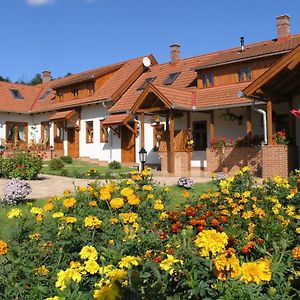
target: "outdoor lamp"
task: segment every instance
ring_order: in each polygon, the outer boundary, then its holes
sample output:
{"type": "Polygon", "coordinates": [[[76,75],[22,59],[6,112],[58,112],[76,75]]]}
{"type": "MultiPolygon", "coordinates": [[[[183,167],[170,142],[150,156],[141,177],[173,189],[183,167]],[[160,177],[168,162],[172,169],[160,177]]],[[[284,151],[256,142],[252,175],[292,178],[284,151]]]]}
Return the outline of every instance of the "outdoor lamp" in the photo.
{"type": "Polygon", "coordinates": [[[139,152],[139,159],[141,163],[141,169],[144,170],[146,159],[147,161],[147,151],[142,147],[140,151],[139,152]]]}
{"type": "Polygon", "coordinates": [[[54,146],[52,144],[50,147],[51,159],[53,159],[54,146]]]}
{"type": "Polygon", "coordinates": [[[0,147],[0,156],[2,157],[5,147],[1,144],[0,147]]]}

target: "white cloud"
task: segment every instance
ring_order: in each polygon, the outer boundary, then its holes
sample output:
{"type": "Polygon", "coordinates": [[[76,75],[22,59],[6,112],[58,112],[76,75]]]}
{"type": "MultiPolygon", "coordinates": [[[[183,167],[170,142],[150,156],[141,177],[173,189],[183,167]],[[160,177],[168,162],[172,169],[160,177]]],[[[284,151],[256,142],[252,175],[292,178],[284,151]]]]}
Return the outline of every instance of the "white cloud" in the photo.
{"type": "Polygon", "coordinates": [[[32,6],[39,6],[53,3],[53,0],[26,0],[27,4],[31,5],[32,6]]]}

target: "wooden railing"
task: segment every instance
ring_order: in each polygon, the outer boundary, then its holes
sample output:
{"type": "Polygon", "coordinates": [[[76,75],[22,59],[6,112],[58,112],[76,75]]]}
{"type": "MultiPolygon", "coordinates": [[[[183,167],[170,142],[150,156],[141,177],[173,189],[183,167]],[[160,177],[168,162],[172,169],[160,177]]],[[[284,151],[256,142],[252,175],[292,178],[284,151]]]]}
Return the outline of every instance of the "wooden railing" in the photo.
{"type": "MultiPolygon", "coordinates": [[[[173,140],[174,146],[174,151],[186,151],[184,152],[192,151],[192,147],[190,146],[188,142],[192,139],[192,135],[191,130],[175,130],[174,135],[174,142],[173,140]]],[[[170,147],[170,143],[169,139],[170,133],[169,131],[163,131],[162,135],[161,136],[159,150],[160,151],[164,152],[165,151],[169,151],[170,147]]]]}

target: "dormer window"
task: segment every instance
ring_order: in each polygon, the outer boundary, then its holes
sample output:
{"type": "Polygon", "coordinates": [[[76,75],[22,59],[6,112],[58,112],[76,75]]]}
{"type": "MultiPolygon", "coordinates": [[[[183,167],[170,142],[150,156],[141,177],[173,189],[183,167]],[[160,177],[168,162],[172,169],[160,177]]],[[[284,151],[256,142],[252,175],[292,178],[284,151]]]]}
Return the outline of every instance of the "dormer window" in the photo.
{"type": "Polygon", "coordinates": [[[79,91],[78,88],[74,88],[72,89],[72,93],[75,99],[76,97],[77,99],[79,91]]]}
{"type": "Polygon", "coordinates": [[[203,87],[207,87],[214,86],[214,75],[212,72],[207,74],[202,75],[202,85],[203,87]]]}
{"type": "Polygon", "coordinates": [[[171,85],[177,78],[181,73],[182,72],[178,72],[174,73],[170,73],[166,79],[165,78],[164,85],[171,85]]]}
{"type": "Polygon", "coordinates": [[[239,82],[243,81],[247,81],[251,80],[252,76],[251,78],[251,69],[248,65],[248,67],[240,67],[238,71],[238,80],[239,82]]]}
{"type": "Polygon", "coordinates": [[[10,91],[12,95],[15,99],[24,99],[24,98],[18,89],[10,89],[10,91]]]}
{"type": "Polygon", "coordinates": [[[136,90],[140,91],[138,90],[144,90],[148,84],[154,82],[154,80],[158,77],[148,77],[150,78],[146,78],[142,85],[136,90]]]}
{"type": "Polygon", "coordinates": [[[40,100],[44,99],[51,93],[51,89],[48,89],[47,91],[42,94],[39,98],[40,100]]]}
{"type": "Polygon", "coordinates": [[[94,83],[90,83],[89,85],[88,83],[88,87],[89,95],[92,95],[94,92],[94,83]]]}
{"type": "Polygon", "coordinates": [[[63,99],[63,95],[62,91],[57,91],[57,93],[56,94],[60,101],[61,100],[63,99]]]}

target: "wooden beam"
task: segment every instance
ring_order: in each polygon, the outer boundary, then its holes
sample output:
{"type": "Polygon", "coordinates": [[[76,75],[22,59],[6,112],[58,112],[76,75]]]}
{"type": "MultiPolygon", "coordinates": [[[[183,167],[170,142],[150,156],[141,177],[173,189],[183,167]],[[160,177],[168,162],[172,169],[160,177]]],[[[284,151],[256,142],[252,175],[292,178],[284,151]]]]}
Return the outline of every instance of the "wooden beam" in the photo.
{"type": "Polygon", "coordinates": [[[137,134],[135,130],[127,123],[125,123],[124,126],[125,126],[134,134],[135,138],[137,134]]]}
{"type": "Polygon", "coordinates": [[[190,111],[188,111],[186,112],[187,116],[187,121],[186,128],[189,129],[191,125],[190,124],[191,120],[191,116],[190,111]]]}
{"type": "Polygon", "coordinates": [[[108,126],[112,131],[112,132],[118,136],[119,139],[120,137],[120,127],[118,126],[117,128],[113,128],[113,127],[108,125],[108,126]]]}
{"type": "Polygon", "coordinates": [[[169,119],[170,111],[167,111],[166,114],[166,131],[169,131],[169,121],[170,117],[169,119]]]}
{"type": "Polygon", "coordinates": [[[247,142],[248,146],[250,146],[250,142],[252,133],[252,128],[251,111],[251,107],[249,106],[247,107],[246,108],[246,114],[247,118],[246,123],[246,128],[247,142]]]}
{"type": "Polygon", "coordinates": [[[145,146],[145,139],[144,124],[145,120],[144,116],[144,112],[142,112],[141,115],[141,148],[144,148],[145,146]]]}
{"type": "Polygon", "coordinates": [[[169,139],[170,145],[169,156],[170,154],[169,163],[169,172],[173,174],[175,173],[175,168],[174,151],[174,141],[175,137],[174,128],[174,110],[171,110],[170,113],[170,130],[169,139]]]}
{"type": "Polygon", "coordinates": [[[210,128],[209,126],[210,130],[210,141],[212,142],[215,138],[215,126],[214,115],[214,111],[212,111],[214,110],[210,111],[210,128]]]}
{"type": "Polygon", "coordinates": [[[268,145],[272,145],[273,141],[272,139],[273,131],[272,111],[272,101],[269,99],[267,102],[267,133],[268,145]]]}
{"type": "Polygon", "coordinates": [[[167,109],[164,107],[150,107],[152,108],[147,108],[141,109],[141,108],[136,110],[137,113],[140,113],[145,112],[143,113],[150,112],[164,111],[167,109]]]}

